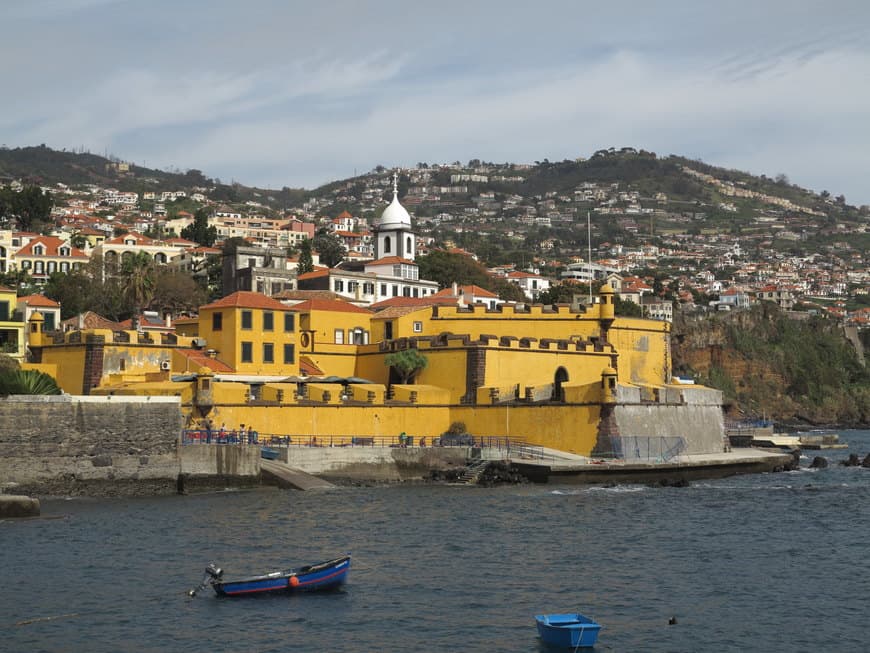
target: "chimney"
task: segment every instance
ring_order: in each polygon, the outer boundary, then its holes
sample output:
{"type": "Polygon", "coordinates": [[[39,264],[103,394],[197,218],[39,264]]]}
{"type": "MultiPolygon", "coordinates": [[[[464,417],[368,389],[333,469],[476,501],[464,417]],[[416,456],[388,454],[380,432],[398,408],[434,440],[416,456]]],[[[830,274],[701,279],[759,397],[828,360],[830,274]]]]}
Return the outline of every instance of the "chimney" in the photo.
{"type": "Polygon", "coordinates": [[[452,294],[454,297],[458,296],[458,286],[457,282],[454,281],[452,284],[452,294]]]}
{"type": "Polygon", "coordinates": [[[165,316],[165,322],[166,328],[171,328],[172,326],[172,318],[171,313],[167,313],[165,316]]]}

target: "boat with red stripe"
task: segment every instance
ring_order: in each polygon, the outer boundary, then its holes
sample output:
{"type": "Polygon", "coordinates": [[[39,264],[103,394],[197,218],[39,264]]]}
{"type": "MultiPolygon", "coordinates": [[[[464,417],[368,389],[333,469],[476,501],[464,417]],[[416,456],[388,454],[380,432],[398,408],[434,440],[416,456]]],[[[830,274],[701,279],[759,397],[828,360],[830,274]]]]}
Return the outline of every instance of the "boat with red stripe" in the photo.
{"type": "Polygon", "coordinates": [[[333,590],[346,583],[351,563],[351,556],[349,553],[335,559],[291,569],[277,571],[266,574],[233,580],[224,580],[222,569],[213,563],[207,566],[200,586],[190,591],[188,595],[193,596],[210,584],[218,596],[226,596],[233,597],[283,593],[333,590]]]}

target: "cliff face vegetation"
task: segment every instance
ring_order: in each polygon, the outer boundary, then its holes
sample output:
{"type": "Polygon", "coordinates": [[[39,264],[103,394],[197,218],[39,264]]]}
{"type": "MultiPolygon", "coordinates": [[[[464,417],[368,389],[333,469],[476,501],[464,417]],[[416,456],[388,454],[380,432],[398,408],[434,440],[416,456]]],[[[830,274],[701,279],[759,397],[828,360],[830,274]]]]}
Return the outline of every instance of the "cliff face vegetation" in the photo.
{"type": "Polygon", "coordinates": [[[789,317],[772,304],[763,303],[750,310],[725,313],[699,318],[678,318],[672,327],[672,351],[675,373],[689,375],[698,382],[724,391],[728,415],[735,419],[765,417],[785,425],[846,425],[865,426],[870,424],[870,370],[851,343],[845,338],[842,328],[832,320],[814,316],[789,317]]]}

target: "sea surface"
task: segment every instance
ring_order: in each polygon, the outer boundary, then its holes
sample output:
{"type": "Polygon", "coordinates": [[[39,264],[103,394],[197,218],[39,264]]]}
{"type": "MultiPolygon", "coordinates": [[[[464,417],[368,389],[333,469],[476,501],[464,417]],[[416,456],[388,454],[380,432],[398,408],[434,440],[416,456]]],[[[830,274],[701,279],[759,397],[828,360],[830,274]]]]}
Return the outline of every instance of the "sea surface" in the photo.
{"type": "Polygon", "coordinates": [[[0,521],[0,651],[150,652],[155,651],[351,651],[539,652],[549,650],[537,639],[534,614],[580,611],[603,624],[596,651],[866,651],[870,596],[870,470],[837,465],[851,453],[870,454],[870,431],[840,431],[848,450],[807,452],[799,471],[696,482],[689,487],[532,485],[486,488],[424,485],[398,485],[303,492],[269,489],[147,499],[43,500],[41,519],[0,521]],[[325,560],[350,550],[354,557],[348,585],[334,593],[219,600],[209,588],[192,600],[188,595],[209,562],[217,562],[232,577],[325,560]],[[824,470],[807,469],[814,455],[826,456],[832,465],[824,470]]]}

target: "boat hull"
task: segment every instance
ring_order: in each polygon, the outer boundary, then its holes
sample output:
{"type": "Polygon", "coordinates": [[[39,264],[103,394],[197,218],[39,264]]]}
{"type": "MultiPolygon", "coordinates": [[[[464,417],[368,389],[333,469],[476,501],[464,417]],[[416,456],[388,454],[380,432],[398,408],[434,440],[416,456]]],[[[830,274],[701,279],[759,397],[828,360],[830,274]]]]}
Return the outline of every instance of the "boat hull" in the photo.
{"type": "Polygon", "coordinates": [[[346,582],[350,567],[350,555],[304,567],[236,580],[216,581],[211,584],[218,596],[234,597],[332,590],[338,588],[346,582]]]}
{"type": "Polygon", "coordinates": [[[553,646],[574,648],[591,647],[596,643],[601,626],[592,620],[578,613],[562,614],[539,615],[535,617],[539,636],[547,643],[553,646]]]}

